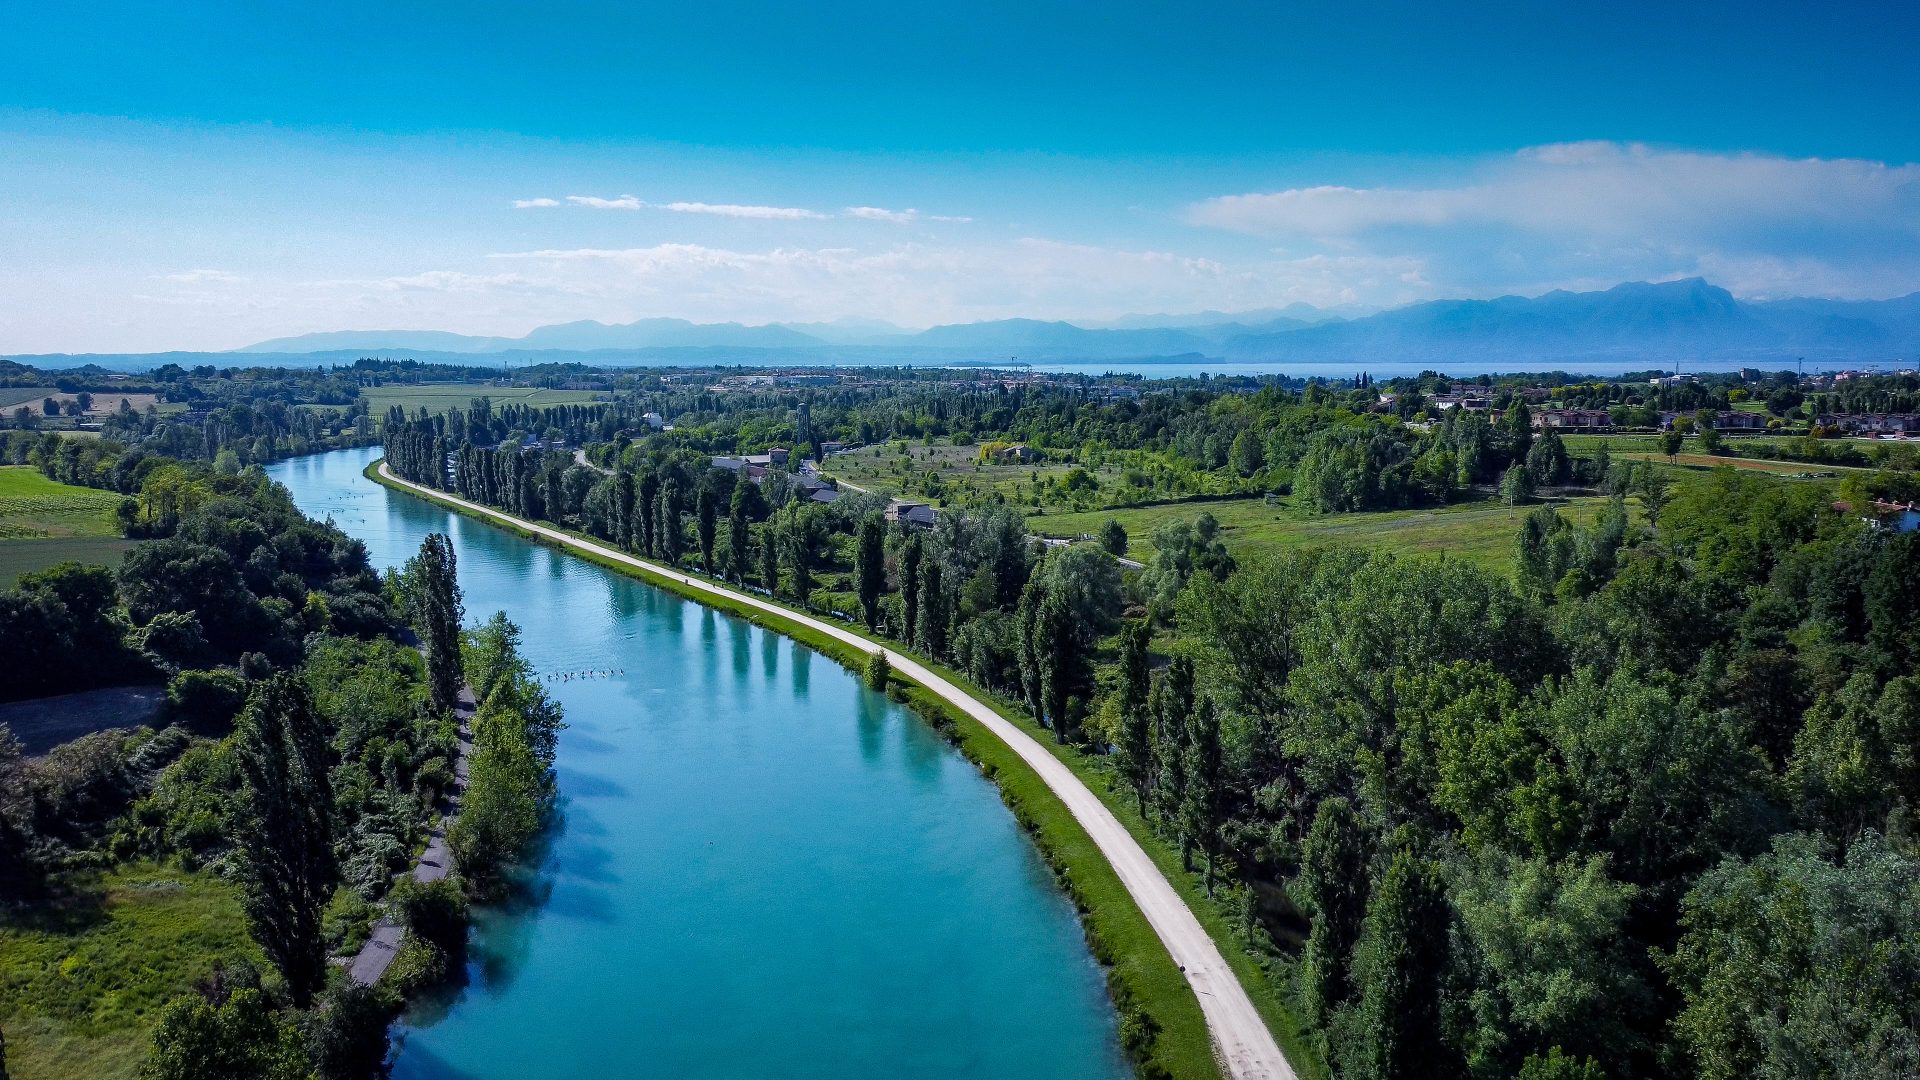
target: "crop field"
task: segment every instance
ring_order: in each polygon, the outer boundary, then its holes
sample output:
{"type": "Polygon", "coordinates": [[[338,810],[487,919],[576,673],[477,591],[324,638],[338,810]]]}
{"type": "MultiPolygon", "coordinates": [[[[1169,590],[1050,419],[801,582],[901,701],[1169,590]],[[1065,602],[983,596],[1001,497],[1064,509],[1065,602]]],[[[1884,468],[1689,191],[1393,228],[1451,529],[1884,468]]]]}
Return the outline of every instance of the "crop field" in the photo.
{"type": "MultiPolygon", "coordinates": [[[[1153,530],[1169,522],[1194,519],[1209,512],[1221,523],[1221,539],[1235,556],[1321,546],[1353,545],[1405,554],[1442,554],[1504,572],[1510,567],[1519,525],[1539,504],[1511,508],[1497,501],[1469,502],[1433,509],[1317,515],[1293,508],[1283,499],[1270,504],[1260,498],[1194,501],[1088,513],[1034,515],[1027,520],[1030,530],[1049,537],[1069,537],[1094,534],[1108,518],[1117,518],[1130,536],[1129,558],[1151,560],[1153,530]]],[[[1552,503],[1567,519],[1585,525],[1598,517],[1607,500],[1599,497],[1583,497],[1552,503]]]]}
{"type": "Polygon", "coordinates": [[[61,396],[56,387],[0,387],[0,408],[10,412],[19,406],[27,405],[38,414],[40,403],[48,396],[61,396]]]}
{"type": "Polygon", "coordinates": [[[238,887],[208,874],[137,865],[118,868],[96,879],[76,883],[71,895],[54,908],[0,915],[0,1021],[6,1032],[6,1066],[14,1080],[65,1077],[135,1077],[145,1057],[150,1032],[166,1000],[208,977],[217,961],[260,957],[246,933],[238,887]]]}
{"type": "Polygon", "coordinates": [[[362,388],[360,395],[376,418],[384,417],[388,409],[397,404],[411,414],[422,408],[434,414],[467,408],[473,399],[484,396],[497,405],[511,402],[536,406],[592,403],[610,400],[611,394],[597,391],[491,386],[478,383],[441,383],[414,385],[392,385],[362,388]]]}
{"type": "Polygon", "coordinates": [[[113,512],[121,500],[118,494],[56,483],[29,466],[0,466],[0,588],[10,587],[22,575],[69,561],[113,566],[137,543],[121,537],[113,512]]]}
{"type": "Polygon", "coordinates": [[[0,541],[88,536],[117,536],[119,532],[113,512],[123,499],[118,494],[56,483],[29,466],[0,466],[0,541]]]}

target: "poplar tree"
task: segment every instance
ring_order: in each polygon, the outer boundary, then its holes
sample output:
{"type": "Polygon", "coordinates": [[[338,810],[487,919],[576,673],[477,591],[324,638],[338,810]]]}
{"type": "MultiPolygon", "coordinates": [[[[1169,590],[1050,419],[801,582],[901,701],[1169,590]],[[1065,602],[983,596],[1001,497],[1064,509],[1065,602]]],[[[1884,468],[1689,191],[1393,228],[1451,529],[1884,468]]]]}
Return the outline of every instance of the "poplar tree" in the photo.
{"type": "Polygon", "coordinates": [[[1194,675],[1191,660],[1176,656],[1154,687],[1154,731],[1155,809],[1164,830],[1179,839],[1184,867],[1191,868],[1191,841],[1182,828],[1181,809],[1185,802],[1188,781],[1187,720],[1192,711],[1194,695],[1194,675]]]}
{"type": "Polygon", "coordinates": [[[427,663],[430,704],[437,712],[451,711],[457,703],[459,690],[464,680],[460,650],[460,627],[463,617],[462,598],[456,575],[456,558],[448,537],[441,533],[430,533],[423,542],[419,554],[408,563],[404,571],[412,611],[411,620],[421,639],[427,663]]]}
{"type": "Polygon", "coordinates": [[[714,573],[714,552],[717,528],[718,508],[718,497],[709,484],[702,484],[698,489],[696,497],[697,531],[702,560],[702,567],[709,573],[714,573]]]}
{"type": "Polygon", "coordinates": [[[661,486],[656,522],[656,529],[659,535],[659,553],[661,558],[671,565],[678,563],[682,550],[683,537],[681,517],[682,509],[682,493],[677,479],[668,478],[661,486]]]}
{"type": "Polygon", "coordinates": [[[922,544],[917,534],[909,533],[904,540],[900,557],[901,571],[901,592],[904,608],[902,638],[910,648],[915,645],[920,585],[920,573],[923,554],[922,544]]]}
{"type": "Polygon", "coordinates": [[[939,659],[946,654],[948,625],[940,562],[929,559],[921,575],[921,595],[918,607],[919,629],[916,636],[922,650],[930,657],[939,659]]]}
{"type": "Polygon", "coordinates": [[[1347,799],[1336,796],[1321,801],[1302,847],[1300,871],[1294,889],[1313,919],[1302,962],[1302,994],[1309,1021],[1320,1028],[1351,995],[1349,968],[1352,950],[1359,937],[1365,915],[1368,875],[1365,836],[1347,799]]]}
{"type": "Polygon", "coordinates": [[[1121,634],[1120,679],[1114,706],[1118,712],[1116,731],[1118,742],[1116,747],[1120,774],[1135,794],[1138,809],[1144,816],[1152,773],[1153,748],[1150,703],[1150,672],[1148,668],[1148,650],[1151,632],[1145,621],[1130,623],[1121,634]]]}
{"type": "Polygon", "coordinates": [[[333,853],[328,739],[303,682],[296,674],[282,673],[260,683],[238,721],[234,743],[244,787],[235,833],[245,912],[252,936],[283,977],[294,1004],[305,1009],[324,984],[327,964],[321,917],[338,877],[333,853]]]}
{"type": "Polygon", "coordinates": [[[876,628],[880,598],[885,586],[884,549],[884,520],[878,512],[866,515],[858,526],[857,575],[857,587],[864,621],[870,633],[876,628]]]}
{"type": "Polygon", "coordinates": [[[777,596],[779,583],[780,543],[777,524],[770,519],[761,528],[761,577],[770,596],[777,596]]]}
{"type": "Polygon", "coordinates": [[[736,485],[730,500],[728,521],[729,533],[730,572],[736,584],[743,584],[750,558],[749,552],[751,537],[748,519],[746,491],[752,488],[751,483],[744,481],[736,485]]]}
{"type": "Polygon", "coordinates": [[[1437,866],[1409,851],[1397,852],[1370,901],[1353,966],[1353,979],[1361,999],[1339,1023],[1334,1053],[1342,1076],[1379,1080],[1426,1075],[1451,1058],[1443,1035],[1442,998],[1449,959],[1449,907],[1437,866]]]}

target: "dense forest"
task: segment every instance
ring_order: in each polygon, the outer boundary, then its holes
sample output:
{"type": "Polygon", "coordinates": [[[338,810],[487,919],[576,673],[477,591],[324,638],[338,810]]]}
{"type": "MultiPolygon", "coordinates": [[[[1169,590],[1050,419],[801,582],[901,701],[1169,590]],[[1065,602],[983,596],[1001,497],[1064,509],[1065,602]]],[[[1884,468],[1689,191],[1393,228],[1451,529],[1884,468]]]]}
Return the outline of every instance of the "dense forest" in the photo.
{"type": "MultiPolygon", "coordinates": [[[[1517,535],[1511,577],[1449,560],[1337,549],[1231,558],[1204,510],[1154,536],[1145,569],[1127,572],[1099,544],[1035,547],[1020,510],[1003,502],[945,509],[926,531],[883,519],[884,500],[848,492],[823,506],[781,469],[752,484],[702,453],[858,434],[862,404],[815,395],[774,423],[772,403],[744,403],[724,422],[677,416],[674,433],[623,432],[591,468],[550,447],[498,446],[483,403],[463,419],[418,418],[388,427],[388,461],[401,475],[845,617],[949,667],[1029,714],[1099,765],[1260,941],[1338,1076],[1906,1076],[1920,1064],[1920,865],[1908,816],[1920,793],[1919,538],[1871,528],[1826,486],[1724,470],[1680,478],[1652,464],[1576,455],[1528,423],[1525,402],[1416,429],[1358,408],[1357,391],[1268,387],[1252,395],[1192,393],[1104,404],[1063,393],[909,391],[961,439],[1029,440],[1041,446],[1152,451],[1189,469],[1283,484],[1325,513],[1399,506],[1520,477],[1609,493],[1609,509],[1583,526],[1542,505],[1517,535]]],[[[1851,497],[1918,495],[1910,473],[1851,476],[1851,497]]]]}

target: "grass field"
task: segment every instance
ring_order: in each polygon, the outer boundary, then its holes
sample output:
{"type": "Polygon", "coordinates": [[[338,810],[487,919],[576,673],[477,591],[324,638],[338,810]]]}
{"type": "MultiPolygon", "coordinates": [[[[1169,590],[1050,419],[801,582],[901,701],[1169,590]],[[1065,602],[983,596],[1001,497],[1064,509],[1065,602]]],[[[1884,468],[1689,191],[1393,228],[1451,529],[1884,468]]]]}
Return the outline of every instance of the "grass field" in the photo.
{"type": "Polygon", "coordinates": [[[115,493],[56,483],[29,466],[0,466],[0,540],[116,536],[120,533],[113,514],[123,498],[115,493]]]}
{"type": "Polygon", "coordinates": [[[0,387],[0,408],[10,413],[20,405],[29,405],[35,413],[39,412],[39,404],[48,396],[60,396],[59,390],[54,387],[0,387]]]}
{"type": "Polygon", "coordinates": [[[122,499],[114,493],[56,483],[29,466],[0,466],[0,588],[10,587],[22,575],[67,561],[116,566],[124,553],[136,544],[121,537],[113,512],[122,499]]]}
{"type": "Polygon", "coordinates": [[[509,402],[537,406],[592,403],[609,400],[611,395],[603,392],[491,386],[477,383],[445,383],[414,385],[393,385],[363,388],[360,394],[376,418],[384,417],[388,409],[397,403],[411,415],[422,407],[435,414],[466,408],[474,398],[486,397],[497,406],[509,402]]]}
{"type": "Polygon", "coordinates": [[[133,1077],[144,1059],[151,1027],[165,1001],[208,976],[217,960],[258,956],[248,937],[236,887],[211,876],[149,866],[122,867],[78,886],[77,896],[50,910],[0,917],[0,1023],[6,1031],[6,1065],[13,1080],[133,1077]]]}
{"type": "MultiPolygon", "coordinates": [[[[1037,482],[1060,481],[1078,466],[1067,463],[1000,464],[979,462],[979,447],[908,443],[904,454],[898,442],[877,444],[827,459],[822,471],[857,489],[939,505],[978,503],[997,495],[1024,505],[1033,496],[1037,482]]],[[[1126,467],[1111,463],[1087,467],[1099,489],[1069,494],[1054,488],[1045,496],[1050,502],[1073,498],[1082,500],[1082,505],[1100,505],[1125,484],[1126,467]]]]}
{"type": "MultiPolygon", "coordinates": [[[[1279,499],[1273,506],[1258,498],[1185,502],[1089,513],[1036,515],[1028,519],[1029,528],[1042,535],[1061,537],[1094,534],[1109,517],[1117,518],[1130,535],[1130,557],[1144,561],[1152,556],[1151,539],[1154,530],[1167,522],[1196,519],[1202,512],[1211,513],[1222,525],[1221,538],[1231,554],[1242,555],[1318,546],[1353,545],[1402,553],[1443,553],[1500,571],[1509,568],[1519,524],[1536,506],[1510,508],[1498,502],[1480,501],[1432,509],[1323,515],[1308,514],[1279,499]]],[[[1584,525],[1598,516],[1606,500],[1590,496],[1553,504],[1569,519],[1584,525]]]]}

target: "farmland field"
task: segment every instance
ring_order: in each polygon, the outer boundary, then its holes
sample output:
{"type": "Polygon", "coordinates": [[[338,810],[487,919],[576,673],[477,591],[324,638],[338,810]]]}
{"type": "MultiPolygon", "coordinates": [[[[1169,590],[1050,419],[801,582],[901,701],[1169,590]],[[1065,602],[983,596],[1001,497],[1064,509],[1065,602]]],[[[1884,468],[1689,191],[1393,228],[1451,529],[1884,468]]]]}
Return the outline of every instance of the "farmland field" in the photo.
{"type": "MultiPolygon", "coordinates": [[[[1108,518],[1117,518],[1130,535],[1130,557],[1144,561],[1151,558],[1153,530],[1168,522],[1194,519],[1206,511],[1221,523],[1221,538],[1231,554],[1244,555],[1320,546],[1353,545],[1405,554],[1440,553],[1502,571],[1509,568],[1519,524],[1536,506],[1508,507],[1496,501],[1482,501],[1422,510],[1312,515],[1277,500],[1272,506],[1259,497],[1212,501],[1194,501],[1090,513],[1036,515],[1028,519],[1029,528],[1043,536],[1068,537],[1095,533],[1108,518]]],[[[1597,518],[1607,500],[1586,496],[1553,504],[1570,520],[1584,525],[1597,518]]]]}
{"type": "Polygon", "coordinates": [[[33,412],[39,412],[39,405],[48,396],[60,396],[56,387],[0,387],[0,408],[10,412],[21,405],[29,405],[33,412]]]}
{"type": "Polygon", "coordinates": [[[0,466],[0,541],[85,536],[117,536],[119,532],[114,519],[114,511],[123,499],[119,494],[87,488],[64,485],[48,479],[37,470],[26,466],[0,466]]]}
{"type": "Polygon", "coordinates": [[[123,554],[137,543],[121,537],[113,514],[121,499],[118,494],[56,483],[29,466],[0,466],[0,588],[9,587],[22,574],[37,571],[67,561],[116,566],[123,554]]]}
{"type": "Polygon", "coordinates": [[[610,400],[610,393],[596,391],[492,386],[476,383],[413,384],[364,387],[359,393],[376,418],[384,417],[388,409],[397,403],[411,415],[422,407],[435,414],[466,408],[474,398],[485,397],[496,405],[515,403],[537,406],[588,404],[610,400]]]}

